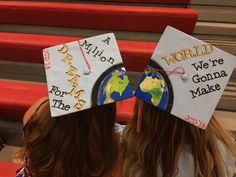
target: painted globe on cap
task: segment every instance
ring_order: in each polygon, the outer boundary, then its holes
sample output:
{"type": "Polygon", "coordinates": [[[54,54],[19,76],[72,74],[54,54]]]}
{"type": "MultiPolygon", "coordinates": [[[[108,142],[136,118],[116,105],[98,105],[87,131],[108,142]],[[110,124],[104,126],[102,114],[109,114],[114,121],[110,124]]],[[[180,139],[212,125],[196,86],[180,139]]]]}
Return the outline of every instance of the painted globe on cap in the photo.
{"type": "Polygon", "coordinates": [[[93,92],[96,96],[95,95],[96,100],[92,100],[98,103],[98,105],[102,105],[105,104],[110,103],[128,98],[132,96],[131,86],[130,85],[128,77],[125,70],[123,66],[118,65],[111,68],[107,71],[102,74],[95,85],[93,92]]]}

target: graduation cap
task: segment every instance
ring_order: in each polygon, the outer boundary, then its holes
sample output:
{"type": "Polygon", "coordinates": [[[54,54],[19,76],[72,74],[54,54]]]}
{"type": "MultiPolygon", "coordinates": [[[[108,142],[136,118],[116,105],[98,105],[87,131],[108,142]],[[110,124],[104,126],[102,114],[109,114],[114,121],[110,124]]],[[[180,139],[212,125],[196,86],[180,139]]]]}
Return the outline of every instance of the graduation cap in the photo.
{"type": "Polygon", "coordinates": [[[175,116],[203,129],[205,129],[212,115],[229,80],[235,66],[236,61],[236,57],[217,48],[209,44],[199,40],[180,31],[169,26],[165,30],[152,56],[150,61],[141,78],[138,88],[136,89],[135,96],[146,102],[151,104],[162,110],[166,111],[175,116]]]}
{"type": "Polygon", "coordinates": [[[59,45],[44,49],[43,51],[45,71],[46,71],[47,82],[50,104],[51,116],[55,117],[91,108],[95,106],[102,105],[122,100],[132,97],[132,92],[128,77],[122,61],[115,37],[113,33],[112,33],[102,35],[64,44],[59,45]]]}

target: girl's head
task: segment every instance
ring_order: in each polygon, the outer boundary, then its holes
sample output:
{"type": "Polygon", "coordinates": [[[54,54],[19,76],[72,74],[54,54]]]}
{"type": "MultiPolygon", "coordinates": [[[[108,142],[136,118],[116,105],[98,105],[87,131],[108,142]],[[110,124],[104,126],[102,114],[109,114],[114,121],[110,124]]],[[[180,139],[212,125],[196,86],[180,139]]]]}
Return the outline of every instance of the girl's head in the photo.
{"type": "Polygon", "coordinates": [[[223,130],[214,117],[213,116],[205,131],[200,129],[166,112],[162,111],[147,103],[137,100],[133,119],[127,126],[124,133],[124,137],[126,144],[126,158],[124,168],[125,176],[129,177],[133,176],[138,177],[145,177],[149,176],[153,177],[157,177],[161,170],[162,175],[166,177],[174,177],[178,171],[178,163],[180,156],[184,149],[188,151],[193,155],[195,166],[195,176],[204,177],[224,177],[224,172],[223,163],[220,150],[219,149],[219,142],[223,143],[233,154],[233,148],[234,144],[232,138],[223,130]],[[137,133],[136,129],[138,120],[138,113],[139,109],[142,109],[142,128],[141,133],[137,133]],[[143,103],[142,107],[139,106],[143,103]]]}
{"type": "Polygon", "coordinates": [[[64,177],[68,176],[73,177],[84,176],[82,177],[99,176],[103,176],[112,166],[116,160],[116,156],[118,153],[118,148],[117,141],[113,135],[113,127],[116,114],[116,108],[115,103],[109,104],[102,106],[54,118],[51,117],[50,112],[49,101],[47,98],[43,98],[34,104],[26,113],[23,120],[24,128],[24,140],[26,155],[28,158],[27,164],[31,173],[32,173],[33,177],[45,177],[49,176],[58,177],[64,177]]]}

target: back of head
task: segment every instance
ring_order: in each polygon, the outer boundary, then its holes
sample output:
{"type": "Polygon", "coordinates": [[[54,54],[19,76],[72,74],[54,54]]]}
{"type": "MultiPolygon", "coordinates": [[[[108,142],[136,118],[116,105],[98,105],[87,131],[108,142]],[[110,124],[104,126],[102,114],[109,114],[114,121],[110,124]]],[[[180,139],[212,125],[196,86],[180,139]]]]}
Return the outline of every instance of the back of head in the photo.
{"type": "Polygon", "coordinates": [[[54,118],[51,117],[50,112],[49,101],[46,100],[40,104],[24,127],[24,142],[27,156],[29,160],[27,164],[28,164],[30,171],[34,177],[93,177],[102,177],[110,169],[116,160],[116,156],[118,152],[117,140],[113,137],[113,128],[116,111],[115,103],[93,108],[75,113],[54,118]]]}
{"type": "Polygon", "coordinates": [[[201,177],[224,177],[225,171],[223,162],[219,146],[221,142],[236,158],[235,149],[234,150],[235,145],[230,135],[224,131],[213,116],[205,131],[188,123],[166,112],[160,110],[155,107],[154,106],[144,102],[142,107],[140,107],[141,101],[137,100],[133,120],[127,125],[124,133],[124,137],[126,144],[126,153],[124,169],[125,177],[148,177],[146,176],[157,177],[159,173],[166,177],[173,177],[177,175],[178,171],[178,163],[181,155],[184,150],[188,151],[192,154],[194,161],[194,176],[201,177]],[[141,133],[137,133],[136,130],[138,118],[138,109],[142,109],[142,129],[141,133]]]}

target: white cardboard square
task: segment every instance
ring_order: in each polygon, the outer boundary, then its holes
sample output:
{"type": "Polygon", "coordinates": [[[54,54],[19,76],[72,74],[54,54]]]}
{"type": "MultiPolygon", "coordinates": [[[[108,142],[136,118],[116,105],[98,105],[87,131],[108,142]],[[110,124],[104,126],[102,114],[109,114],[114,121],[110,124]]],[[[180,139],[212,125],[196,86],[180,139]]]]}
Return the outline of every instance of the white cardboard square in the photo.
{"type": "Polygon", "coordinates": [[[43,51],[49,96],[51,112],[52,117],[59,116],[90,108],[94,106],[106,104],[121,100],[126,99],[132,96],[131,88],[129,82],[116,41],[115,37],[113,33],[106,34],[77,41],[59,45],[44,49],[43,51]]]}
{"type": "Polygon", "coordinates": [[[197,39],[178,30],[168,26],[164,32],[152,56],[148,67],[160,70],[169,71],[180,70],[181,68],[186,72],[183,74],[174,73],[167,75],[157,71],[152,71],[151,75],[150,70],[146,70],[135,93],[137,97],[154,105],[161,109],[169,112],[177,117],[203,129],[205,129],[212,115],[229,80],[235,66],[236,61],[236,57],[213,46],[197,39]],[[158,89],[154,90],[155,82],[158,89]],[[153,95],[157,97],[153,100],[153,95]],[[151,91],[148,96],[148,91],[151,91]]]}

